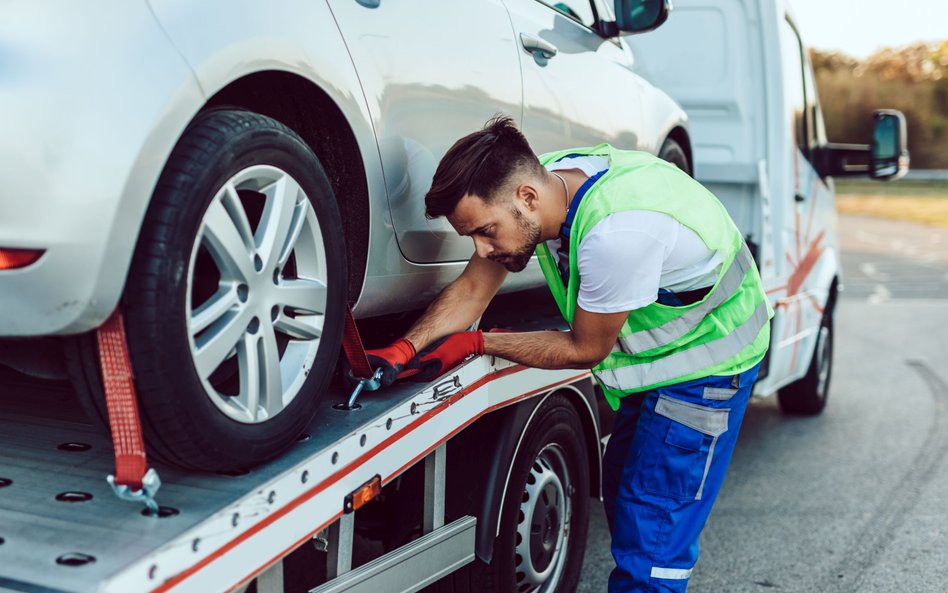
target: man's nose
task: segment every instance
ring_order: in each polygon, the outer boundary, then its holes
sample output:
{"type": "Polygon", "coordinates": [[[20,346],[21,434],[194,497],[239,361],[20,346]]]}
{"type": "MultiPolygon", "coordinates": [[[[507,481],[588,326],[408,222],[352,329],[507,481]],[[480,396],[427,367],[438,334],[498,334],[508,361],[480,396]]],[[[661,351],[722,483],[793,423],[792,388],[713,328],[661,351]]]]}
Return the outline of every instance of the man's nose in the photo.
{"type": "Polygon", "coordinates": [[[492,245],[487,241],[481,238],[474,237],[474,241],[475,245],[475,250],[478,256],[487,259],[489,255],[495,251],[492,245]]]}

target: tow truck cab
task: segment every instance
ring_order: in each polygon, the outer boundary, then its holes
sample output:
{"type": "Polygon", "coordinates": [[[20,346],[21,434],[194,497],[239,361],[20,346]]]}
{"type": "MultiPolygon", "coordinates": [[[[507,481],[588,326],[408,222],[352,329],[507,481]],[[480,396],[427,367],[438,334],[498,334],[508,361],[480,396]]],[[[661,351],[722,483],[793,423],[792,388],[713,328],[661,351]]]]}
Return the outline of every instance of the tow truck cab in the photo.
{"type": "Polygon", "coordinates": [[[897,179],[908,170],[904,117],[897,111],[879,110],[866,121],[867,137],[872,136],[872,145],[833,144],[828,141],[809,57],[787,0],[676,0],[673,12],[662,27],[650,34],[628,38],[639,74],[675,98],[689,115],[694,151],[694,176],[723,202],[753,251],[766,289],[775,310],[769,356],[755,389],[756,395],[770,395],[780,390],[780,405],[787,411],[811,414],[821,411],[825,403],[832,349],[833,311],[842,280],[834,196],[834,176],[870,176],[878,180],[897,179]]]}

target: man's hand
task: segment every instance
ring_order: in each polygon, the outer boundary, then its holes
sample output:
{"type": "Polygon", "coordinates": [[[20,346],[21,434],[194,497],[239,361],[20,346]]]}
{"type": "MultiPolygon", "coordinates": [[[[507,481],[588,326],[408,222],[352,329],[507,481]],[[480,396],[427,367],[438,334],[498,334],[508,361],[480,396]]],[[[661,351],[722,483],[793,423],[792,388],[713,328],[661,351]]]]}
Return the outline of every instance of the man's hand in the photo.
{"type": "Polygon", "coordinates": [[[408,363],[407,370],[418,370],[417,374],[411,377],[413,381],[424,382],[429,382],[460,365],[468,356],[484,354],[484,344],[483,333],[479,330],[475,331],[456,333],[445,337],[432,343],[408,363]]]}
{"type": "Polygon", "coordinates": [[[404,370],[409,361],[415,356],[415,349],[409,340],[401,338],[385,348],[366,350],[366,354],[370,365],[373,369],[382,368],[381,382],[381,386],[390,386],[404,370]]]}

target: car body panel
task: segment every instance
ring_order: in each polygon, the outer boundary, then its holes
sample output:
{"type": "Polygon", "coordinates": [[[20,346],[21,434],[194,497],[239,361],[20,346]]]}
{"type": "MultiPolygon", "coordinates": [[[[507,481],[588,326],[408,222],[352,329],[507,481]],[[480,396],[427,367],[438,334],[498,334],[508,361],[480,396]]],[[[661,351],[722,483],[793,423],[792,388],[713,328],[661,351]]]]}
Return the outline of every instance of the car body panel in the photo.
{"type": "Polygon", "coordinates": [[[619,148],[638,149],[641,145],[643,87],[647,84],[624,66],[627,58],[620,40],[605,39],[581,22],[541,2],[534,0],[506,0],[517,35],[535,37],[556,48],[557,54],[547,59],[518,46],[524,81],[524,115],[522,128],[536,151],[541,153],[573,146],[589,146],[607,142],[619,148]]]}
{"type": "MultiPolygon", "coordinates": [[[[369,195],[369,233],[365,280],[354,310],[357,318],[385,314],[424,306],[461,272],[466,262],[449,262],[442,265],[416,264],[407,260],[399,250],[391,214],[388,207],[385,177],[374,123],[362,85],[350,58],[350,54],[329,3],[285,0],[268,4],[266,21],[252,18],[257,5],[248,2],[236,11],[243,15],[211,30],[193,27],[193,23],[224,19],[235,8],[231,2],[225,12],[219,3],[208,2],[197,5],[179,0],[150,0],[156,15],[177,48],[192,68],[205,94],[210,97],[234,81],[255,73],[269,71],[288,72],[305,78],[327,94],[343,114],[357,142],[365,171],[365,179],[369,195]]],[[[505,283],[505,292],[536,285],[543,280],[538,266],[534,264],[505,283]]],[[[401,15],[415,14],[414,10],[402,6],[401,15]]]]}
{"type": "MultiPolygon", "coordinates": [[[[581,0],[557,4],[572,6],[579,20],[536,0],[505,0],[509,8],[516,35],[530,35],[557,47],[557,55],[547,59],[518,47],[524,80],[524,113],[522,127],[538,154],[573,146],[589,146],[607,142],[618,148],[641,150],[657,154],[663,142],[675,127],[687,128],[687,115],[672,99],[634,71],[634,55],[624,37],[605,38],[585,24],[594,19],[594,13],[586,10],[581,0]]],[[[599,16],[609,16],[608,7],[596,2],[599,16]]]]}
{"type": "Polygon", "coordinates": [[[379,146],[388,198],[399,250],[410,262],[425,263],[468,260],[474,251],[470,239],[459,236],[445,219],[427,220],[424,213],[424,198],[440,158],[457,139],[482,125],[491,116],[500,113],[520,119],[522,89],[516,48],[505,6],[500,0],[483,0],[477,3],[453,0],[415,0],[408,11],[397,3],[383,2],[372,8],[351,0],[330,0],[330,5],[345,38],[363,88],[379,146]],[[482,44],[465,39],[465,34],[475,29],[482,44]]]}
{"type": "MultiPolygon", "coordinates": [[[[587,38],[590,57],[602,58],[611,90],[642,95],[617,108],[614,127],[599,115],[595,126],[580,126],[574,118],[592,116],[587,109],[564,110],[564,100],[543,107],[541,68],[522,73],[531,58],[521,49],[508,7],[527,1],[551,15],[552,9],[533,0],[489,0],[474,9],[470,2],[432,2],[424,6],[389,3],[373,10],[354,0],[278,0],[263,6],[252,2],[108,1],[89,6],[23,2],[7,3],[0,31],[0,109],[5,134],[0,139],[0,175],[5,181],[5,196],[0,197],[0,247],[46,249],[43,258],[27,268],[0,272],[0,336],[74,335],[97,327],[118,305],[150,198],[169,155],[189,124],[215,94],[246,77],[263,72],[285,72],[305,80],[326,94],[340,111],[359,149],[369,196],[368,250],[364,281],[355,311],[361,317],[421,308],[462,271],[472,247],[468,239],[453,237],[446,223],[425,221],[418,199],[427,191],[434,165],[456,138],[479,127],[494,112],[507,112],[537,134],[537,151],[606,141],[655,153],[671,129],[685,125],[685,115],[666,95],[630,74],[631,54],[623,41],[587,38]],[[384,26],[403,33],[406,39],[391,37],[391,56],[385,56],[384,26]],[[529,114],[522,113],[522,86],[526,80],[531,95],[529,114]],[[425,18],[425,10],[459,27],[453,31],[425,18]],[[462,38],[468,19],[483,25],[471,39],[462,38]],[[503,74],[485,91],[493,67],[503,74]],[[437,81],[440,74],[454,77],[453,86],[437,81]],[[563,110],[560,114],[539,113],[550,105],[563,110]],[[453,61],[451,51],[474,56],[453,61]],[[497,44],[479,53],[477,42],[497,44]],[[408,60],[430,60],[400,69],[408,60]]],[[[544,283],[535,260],[523,273],[511,274],[501,290],[512,291],[544,283]]],[[[581,99],[575,88],[561,88],[574,102],[581,99]]],[[[521,29],[539,24],[523,20],[519,10],[521,29]]]]}
{"type": "Polygon", "coordinates": [[[0,335],[20,336],[79,332],[96,326],[112,312],[118,301],[147,203],[167,156],[191,116],[187,107],[201,104],[203,100],[193,75],[168,41],[144,2],[107,1],[89,5],[67,3],[36,3],[25,1],[6,3],[0,27],[0,124],[4,131],[0,146],[0,178],[4,178],[4,196],[0,203],[0,246],[46,249],[42,259],[27,268],[0,273],[0,335]]]}

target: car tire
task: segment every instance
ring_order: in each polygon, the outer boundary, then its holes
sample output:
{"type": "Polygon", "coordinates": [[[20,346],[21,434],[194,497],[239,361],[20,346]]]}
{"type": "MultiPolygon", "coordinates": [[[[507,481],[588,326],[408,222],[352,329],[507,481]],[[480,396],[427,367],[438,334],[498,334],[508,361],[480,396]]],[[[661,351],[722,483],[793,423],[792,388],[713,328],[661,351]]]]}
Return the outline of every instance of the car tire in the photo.
{"type": "Polygon", "coordinates": [[[662,159],[676,165],[680,169],[689,175],[693,174],[691,168],[687,154],[681,145],[675,140],[671,138],[667,138],[662,145],[658,155],[662,159]]]}
{"type": "Polygon", "coordinates": [[[525,433],[513,462],[501,509],[499,534],[494,542],[491,564],[476,560],[426,590],[426,593],[472,592],[489,593],[572,593],[577,588],[582,566],[588,528],[589,498],[589,477],[588,458],[581,420],[567,398],[554,394],[541,404],[525,433]]]}
{"type": "Polygon", "coordinates": [[[833,345],[833,318],[832,301],[829,301],[823,315],[812,358],[806,374],[801,379],[782,388],[778,392],[778,402],[782,411],[786,413],[804,415],[818,415],[824,410],[827,401],[832,371],[833,345]]]}
{"type": "MultiPolygon", "coordinates": [[[[317,157],[299,136],[276,120],[249,111],[215,110],[197,116],[176,145],[159,180],[146,215],[130,269],[123,298],[124,319],[147,449],[153,456],[185,468],[235,472],[270,459],[288,448],[310,423],[336,364],[341,338],[346,292],[346,259],[340,214],[331,185],[317,157]]],[[[94,332],[72,341],[67,358],[76,389],[96,416],[106,417],[94,332]]]]}

